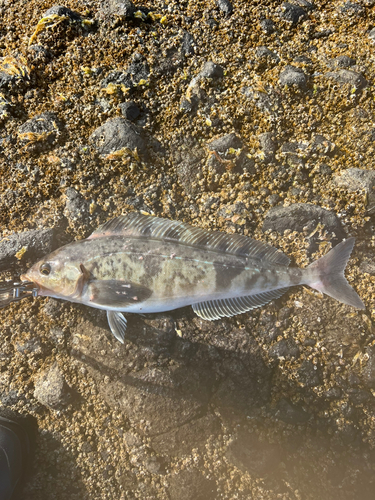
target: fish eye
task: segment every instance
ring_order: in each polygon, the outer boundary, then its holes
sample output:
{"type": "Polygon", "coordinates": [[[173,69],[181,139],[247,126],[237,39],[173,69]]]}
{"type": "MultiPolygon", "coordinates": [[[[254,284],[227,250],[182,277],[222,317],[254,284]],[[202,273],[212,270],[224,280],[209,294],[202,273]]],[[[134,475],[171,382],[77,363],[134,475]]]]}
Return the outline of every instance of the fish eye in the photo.
{"type": "Polygon", "coordinates": [[[48,276],[50,274],[51,270],[51,266],[47,263],[43,263],[40,267],[40,273],[46,276],[48,276]]]}

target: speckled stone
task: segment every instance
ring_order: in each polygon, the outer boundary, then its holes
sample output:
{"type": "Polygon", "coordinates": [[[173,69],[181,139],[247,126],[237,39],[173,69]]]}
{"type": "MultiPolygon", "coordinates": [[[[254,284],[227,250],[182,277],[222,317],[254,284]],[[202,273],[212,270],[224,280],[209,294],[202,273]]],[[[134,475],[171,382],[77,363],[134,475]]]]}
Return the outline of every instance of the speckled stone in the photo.
{"type": "Polygon", "coordinates": [[[264,160],[267,162],[271,161],[274,159],[274,155],[277,149],[277,142],[273,133],[271,132],[266,132],[262,134],[260,134],[258,138],[261,150],[264,155],[264,160]]]}
{"type": "Polygon", "coordinates": [[[341,186],[346,188],[350,191],[365,190],[367,194],[367,212],[372,214],[375,210],[375,172],[371,170],[367,170],[355,168],[350,168],[334,176],[334,181],[336,185],[341,186]]]}
{"type": "Polygon", "coordinates": [[[69,396],[67,386],[62,372],[58,365],[54,364],[49,369],[45,370],[37,376],[35,383],[34,397],[38,400],[39,403],[52,409],[59,409],[65,405],[69,396]]]}
{"type": "Polygon", "coordinates": [[[273,33],[276,29],[276,26],[274,22],[270,19],[269,19],[265,18],[267,19],[262,19],[259,24],[260,24],[261,29],[263,30],[265,34],[269,35],[273,33]]]}
{"type": "Polygon", "coordinates": [[[329,66],[330,66],[335,69],[346,68],[348,68],[355,65],[356,63],[355,59],[352,58],[346,55],[341,55],[329,61],[329,66]]]}
{"type": "Polygon", "coordinates": [[[136,120],[139,116],[140,115],[140,111],[138,107],[134,101],[126,101],[128,102],[120,103],[119,107],[123,116],[128,120],[132,121],[136,120]]]}
{"type": "Polygon", "coordinates": [[[225,153],[228,149],[232,148],[236,149],[241,148],[243,144],[241,139],[235,133],[231,133],[216,139],[212,141],[208,144],[209,151],[215,151],[218,153],[225,153]]]}
{"type": "Polygon", "coordinates": [[[285,20],[290,22],[295,25],[300,22],[300,21],[306,17],[306,11],[300,6],[292,3],[286,2],[284,2],[281,7],[282,16],[285,20]]]}
{"type": "Polygon", "coordinates": [[[222,66],[211,61],[206,61],[208,62],[205,62],[203,67],[199,73],[197,77],[199,79],[207,78],[216,79],[222,78],[224,74],[224,71],[222,66]]]}
{"type": "Polygon", "coordinates": [[[107,1],[103,0],[100,3],[100,17],[106,19],[107,16],[114,20],[117,18],[124,20],[131,19],[136,11],[136,8],[133,3],[129,0],[111,0],[107,1]]]}
{"type": "Polygon", "coordinates": [[[64,213],[70,221],[74,221],[79,220],[84,223],[88,223],[89,213],[89,204],[82,195],[73,188],[68,188],[65,193],[66,199],[66,203],[64,213]]]}
{"type": "Polygon", "coordinates": [[[76,22],[81,20],[81,16],[76,12],[64,6],[58,5],[54,5],[46,11],[44,12],[43,17],[54,16],[62,16],[67,17],[73,21],[77,21],[76,22]]]}
{"type": "Polygon", "coordinates": [[[336,81],[340,84],[348,84],[354,87],[358,88],[362,88],[368,86],[368,83],[361,73],[352,70],[342,69],[335,72],[329,72],[325,74],[325,78],[330,78],[336,81]]]}
{"type": "Polygon", "coordinates": [[[228,0],[216,0],[216,3],[218,7],[224,14],[228,15],[232,13],[233,11],[233,7],[232,3],[228,0]]]}
{"type": "Polygon", "coordinates": [[[45,112],[28,120],[19,127],[18,134],[19,141],[22,146],[32,152],[40,152],[49,148],[57,144],[62,131],[62,124],[56,114],[51,112],[45,112]]]}
{"type": "Polygon", "coordinates": [[[298,347],[293,340],[282,339],[271,346],[269,350],[269,356],[276,358],[289,358],[298,356],[299,351],[298,347]]]}
{"type": "MultiPolygon", "coordinates": [[[[264,220],[263,231],[266,231],[270,229],[281,233],[288,229],[292,231],[302,231],[313,232],[319,223],[323,225],[324,229],[333,236],[333,240],[341,240],[345,235],[339,219],[334,213],[315,205],[305,204],[295,204],[287,207],[277,206],[269,210],[264,220]]],[[[309,250],[316,248],[316,243],[314,243],[309,250]]],[[[318,241],[314,237],[311,239],[311,243],[318,241]]]]}
{"type": "Polygon", "coordinates": [[[305,73],[299,68],[295,67],[291,65],[289,65],[280,73],[279,80],[280,85],[285,86],[296,86],[302,88],[306,87],[307,79],[305,73]]]}
{"type": "Polygon", "coordinates": [[[99,154],[106,155],[122,149],[127,148],[133,152],[136,148],[140,154],[144,154],[146,152],[145,145],[140,129],[126,119],[120,118],[114,118],[107,121],[93,132],[90,137],[90,141],[94,144],[99,154]]]}

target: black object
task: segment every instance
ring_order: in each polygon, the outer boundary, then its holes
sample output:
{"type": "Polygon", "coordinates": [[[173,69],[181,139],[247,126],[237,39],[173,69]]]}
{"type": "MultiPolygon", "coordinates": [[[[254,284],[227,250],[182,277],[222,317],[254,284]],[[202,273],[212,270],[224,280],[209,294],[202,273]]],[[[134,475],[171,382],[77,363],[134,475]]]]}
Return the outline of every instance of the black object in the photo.
{"type": "Polygon", "coordinates": [[[25,418],[19,416],[7,409],[1,407],[0,412],[0,500],[15,500],[20,485],[24,478],[30,462],[31,450],[31,431],[30,422],[25,418]]]}

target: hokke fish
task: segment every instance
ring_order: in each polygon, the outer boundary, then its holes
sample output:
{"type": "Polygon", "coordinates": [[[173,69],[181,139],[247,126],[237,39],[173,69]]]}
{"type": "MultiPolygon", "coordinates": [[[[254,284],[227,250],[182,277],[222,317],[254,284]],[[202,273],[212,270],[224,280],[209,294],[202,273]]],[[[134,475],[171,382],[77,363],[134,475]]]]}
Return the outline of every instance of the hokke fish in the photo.
{"type": "Polygon", "coordinates": [[[354,237],[340,243],[327,254],[304,269],[288,267],[290,259],[279,250],[267,244],[241,235],[207,231],[181,222],[133,213],[109,221],[98,228],[89,238],[68,244],[56,250],[33,265],[20,279],[34,282],[38,295],[59,298],[106,310],[110,329],[117,339],[123,343],[126,329],[126,319],[121,312],[140,313],[152,313],[171,310],[190,305],[198,316],[206,320],[214,320],[239,314],[263,305],[285,293],[290,286],[307,285],[351,306],[362,309],[366,306],[344,277],[344,271],[354,245],[354,237]]]}

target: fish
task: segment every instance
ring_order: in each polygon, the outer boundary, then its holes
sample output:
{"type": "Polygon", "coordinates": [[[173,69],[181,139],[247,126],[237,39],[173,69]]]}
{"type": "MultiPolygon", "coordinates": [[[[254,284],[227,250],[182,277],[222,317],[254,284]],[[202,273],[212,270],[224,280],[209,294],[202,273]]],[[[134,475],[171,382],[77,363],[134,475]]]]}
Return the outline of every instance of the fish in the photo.
{"type": "Polygon", "coordinates": [[[356,240],[352,236],[338,244],[325,255],[305,268],[289,267],[290,260],[284,253],[268,244],[242,235],[201,229],[182,222],[131,212],[106,222],[85,239],[72,242],[54,251],[37,262],[22,276],[21,280],[33,283],[38,296],[48,296],[106,310],[109,327],[115,338],[124,343],[127,321],[123,313],[158,313],[191,305],[194,312],[203,320],[215,320],[247,312],[280,297],[292,286],[307,285],[343,303],[362,310],[366,306],[344,277],[344,271],[356,240]]]}

